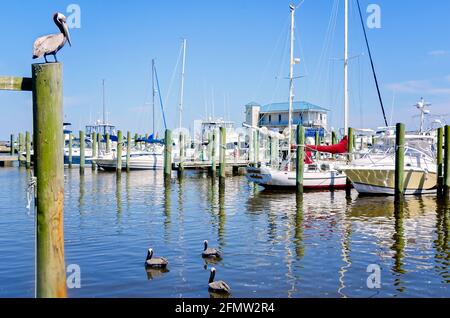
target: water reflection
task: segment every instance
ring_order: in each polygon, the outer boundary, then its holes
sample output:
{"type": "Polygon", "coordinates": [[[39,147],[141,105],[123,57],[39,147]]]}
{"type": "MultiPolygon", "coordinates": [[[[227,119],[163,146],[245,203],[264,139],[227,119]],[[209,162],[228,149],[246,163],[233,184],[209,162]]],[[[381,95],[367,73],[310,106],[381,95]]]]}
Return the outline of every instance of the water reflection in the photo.
{"type": "Polygon", "coordinates": [[[450,274],[449,270],[450,262],[449,234],[450,224],[450,218],[449,197],[445,196],[442,198],[438,198],[436,204],[436,239],[434,240],[435,256],[436,265],[435,268],[436,272],[442,277],[443,282],[450,284],[450,274]]]}
{"type": "Polygon", "coordinates": [[[392,249],[394,252],[394,265],[392,270],[396,275],[394,285],[396,286],[396,290],[402,293],[406,291],[406,287],[402,279],[402,275],[407,273],[406,272],[403,261],[405,245],[404,230],[404,211],[405,203],[403,197],[395,201],[394,208],[394,214],[395,220],[394,227],[395,231],[393,237],[394,244],[392,245],[392,249]]]}
{"type": "Polygon", "coordinates": [[[147,280],[154,280],[154,279],[162,277],[165,274],[169,272],[169,269],[166,268],[162,269],[147,268],[146,267],[145,272],[146,270],[147,280]]]}

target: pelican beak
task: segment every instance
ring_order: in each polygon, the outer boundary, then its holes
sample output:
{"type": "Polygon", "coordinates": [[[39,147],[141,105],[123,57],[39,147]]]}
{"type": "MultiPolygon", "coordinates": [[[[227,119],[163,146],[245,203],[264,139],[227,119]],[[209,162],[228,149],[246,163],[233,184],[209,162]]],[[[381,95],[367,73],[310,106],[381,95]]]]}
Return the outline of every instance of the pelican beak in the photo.
{"type": "Polygon", "coordinates": [[[72,46],[71,41],[71,39],[68,27],[66,22],[64,21],[62,24],[64,32],[64,34],[70,46],[72,46]]]}

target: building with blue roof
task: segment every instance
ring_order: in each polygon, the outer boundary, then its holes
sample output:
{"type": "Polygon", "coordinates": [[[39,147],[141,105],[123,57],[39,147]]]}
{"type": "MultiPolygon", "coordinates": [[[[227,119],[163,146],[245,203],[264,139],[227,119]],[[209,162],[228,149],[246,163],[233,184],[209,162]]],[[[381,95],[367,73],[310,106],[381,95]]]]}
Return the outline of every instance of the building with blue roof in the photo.
{"type": "MultiPolygon", "coordinates": [[[[288,126],[289,106],[289,102],[273,103],[262,106],[254,101],[246,105],[246,124],[255,127],[266,127],[271,130],[275,130],[281,132],[288,126]]],[[[327,129],[328,112],[331,110],[303,101],[298,101],[293,103],[292,124],[295,125],[301,124],[305,127],[317,130],[323,131],[327,129]]]]}

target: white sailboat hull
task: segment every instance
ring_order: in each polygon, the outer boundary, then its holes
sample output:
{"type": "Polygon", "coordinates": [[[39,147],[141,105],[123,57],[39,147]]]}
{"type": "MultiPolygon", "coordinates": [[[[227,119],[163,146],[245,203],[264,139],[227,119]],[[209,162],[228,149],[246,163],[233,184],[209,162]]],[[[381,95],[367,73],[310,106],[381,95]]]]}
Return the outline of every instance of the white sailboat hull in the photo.
{"type": "MultiPolygon", "coordinates": [[[[162,170],[164,166],[164,156],[161,154],[147,154],[143,155],[131,155],[130,160],[130,166],[129,166],[131,170],[162,170]]],[[[117,158],[110,157],[106,158],[98,158],[94,160],[99,167],[105,170],[116,170],[117,166],[117,158]]],[[[126,167],[126,155],[122,157],[122,168],[125,169],[126,167]]]]}

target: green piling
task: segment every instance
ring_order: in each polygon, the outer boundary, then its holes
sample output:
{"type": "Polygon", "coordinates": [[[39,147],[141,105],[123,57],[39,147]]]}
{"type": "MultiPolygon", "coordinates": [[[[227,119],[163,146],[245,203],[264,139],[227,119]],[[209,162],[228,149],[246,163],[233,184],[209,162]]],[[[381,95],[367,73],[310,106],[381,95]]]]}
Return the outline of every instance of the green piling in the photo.
{"type": "Polygon", "coordinates": [[[37,182],[36,191],[37,198],[36,206],[36,295],[40,298],[67,297],[66,276],[66,271],[64,259],[64,220],[63,216],[64,202],[64,156],[63,152],[64,142],[62,133],[63,129],[63,94],[62,65],[58,63],[50,63],[46,64],[32,64],[33,113],[33,127],[34,169],[37,182]]]}
{"type": "MultiPolygon", "coordinates": [[[[349,127],[348,130],[348,142],[347,149],[348,155],[347,159],[349,163],[350,162],[353,160],[354,142],[354,132],[353,128],[349,127]]],[[[351,190],[352,186],[351,182],[349,178],[347,178],[346,181],[346,196],[349,197],[351,196],[351,190]]]]}
{"type": "Polygon", "coordinates": [[[14,140],[15,142],[14,138],[14,134],[11,134],[10,137],[10,155],[14,155],[15,151],[14,140]]]}
{"type": "Polygon", "coordinates": [[[318,130],[315,132],[315,144],[316,146],[320,145],[320,134],[318,130]]]}
{"type": "Polygon", "coordinates": [[[337,144],[337,141],[336,132],[333,131],[332,134],[332,143],[333,145],[337,144]]]}
{"type": "Polygon", "coordinates": [[[92,170],[95,170],[96,167],[95,160],[93,160],[93,159],[97,157],[97,136],[95,132],[92,132],[91,135],[91,142],[92,140],[91,149],[91,155],[92,161],[91,164],[92,170]]]}
{"type": "Polygon", "coordinates": [[[184,171],[184,159],[185,161],[184,154],[184,149],[185,145],[184,138],[184,134],[181,132],[180,131],[179,138],[179,160],[178,171],[178,175],[181,177],[183,175],[184,171]]]}
{"type": "Polygon", "coordinates": [[[80,174],[84,174],[85,164],[85,135],[84,131],[80,131],[79,133],[80,145],[80,162],[79,166],[80,170],[80,174]]]}
{"type": "Polygon", "coordinates": [[[130,170],[130,164],[131,146],[131,133],[129,130],[127,133],[127,142],[126,165],[126,169],[128,173],[130,170]]]}
{"type": "Polygon", "coordinates": [[[111,149],[110,140],[110,135],[108,132],[106,135],[106,153],[109,153],[111,149]]]}
{"type": "Polygon", "coordinates": [[[305,139],[304,141],[305,136],[304,127],[298,124],[297,128],[296,141],[297,145],[296,162],[296,188],[298,193],[302,193],[303,191],[303,183],[304,161],[304,147],[305,139]]]}
{"type": "Polygon", "coordinates": [[[447,195],[448,194],[450,189],[450,125],[446,125],[445,128],[445,134],[444,155],[444,162],[443,167],[444,171],[443,176],[443,188],[447,195]]]}
{"type": "Polygon", "coordinates": [[[213,132],[213,139],[212,150],[211,169],[211,174],[214,178],[216,175],[216,151],[217,147],[218,137],[217,129],[214,129],[213,132]]]}
{"type": "Polygon", "coordinates": [[[396,142],[395,165],[395,193],[396,197],[401,197],[404,193],[404,164],[405,142],[405,125],[402,123],[398,123],[396,126],[396,142]]]}
{"type": "Polygon", "coordinates": [[[72,156],[73,148],[73,138],[72,133],[69,133],[69,149],[68,164],[70,169],[72,166],[73,154],[72,156]]]}
{"type": "Polygon", "coordinates": [[[437,152],[436,156],[437,160],[437,176],[438,194],[440,194],[442,190],[443,182],[443,141],[444,131],[442,127],[439,127],[437,131],[437,152]]]}
{"type": "Polygon", "coordinates": [[[122,147],[123,137],[122,132],[120,129],[117,133],[117,147],[116,156],[117,154],[116,161],[117,159],[116,166],[116,173],[119,174],[121,173],[122,169],[122,147]]]}
{"type": "Polygon", "coordinates": [[[165,139],[164,160],[164,173],[165,179],[169,179],[171,178],[172,166],[172,134],[171,130],[167,129],[165,132],[165,139]]]}
{"type": "Polygon", "coordinates": [[[224,179],[226,175],[225,173],[226,161],[226,128],[224,127],[220,127],[220,147],[219,176],[220,178],[224,179]]]}
{"type": "Polygon", "coordinates": [[[31,136],[29,131],[27,131],[26,134],[25,142],[26,142],[26,162],[26,169],[30,169],[31,165],[31,136]]]}
{"type": "Polygon", "coordinates": [[[139,134],[135,133],[134,138],[134,145],[137,149],[138,144],[137,139],[138,141],[138,135],[139,134]]]}
{"type": "Polygon", "coordinates": [[[97,155],[100,156],[102,148],[101,146],[102,142],[101,142],[103,138],[103,135],[99,133],[97,135],[97,155]]]}

